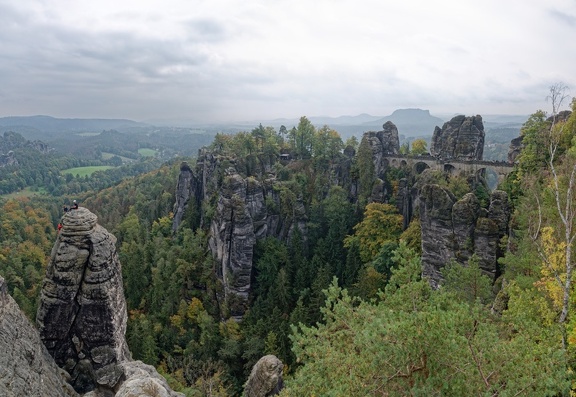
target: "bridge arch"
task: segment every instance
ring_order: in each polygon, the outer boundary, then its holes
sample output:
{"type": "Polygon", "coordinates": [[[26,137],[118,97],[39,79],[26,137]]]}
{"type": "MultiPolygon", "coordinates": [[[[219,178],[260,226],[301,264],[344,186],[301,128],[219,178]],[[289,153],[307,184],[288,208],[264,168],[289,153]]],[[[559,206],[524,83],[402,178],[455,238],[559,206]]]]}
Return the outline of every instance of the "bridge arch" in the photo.
{"type": "Polygon", "coordinates": [[[457,167],[454,166],[454,165],[447,163],[445,165],[444,163],[443,170],[444,172],[450,174],[451,176],[455,176],[457,172],[457,167]]]}
{"type": "Polygon", "coordinates": [[[425,170],[430,168],[430,167],[426,162],[420,161],[416,161],[413,167],[413,168],[416,174],[420,174],[425,170]]]}
{"type": "Polygon", "coordinates": [[[489,188],[492,190],[496,189],[500,183],[504,181],[508,173],[505,171],[503,172],[496,167],[484,166],[485,167],[478,168],[476,172],[476,176],[484,178],[489,188]]]}

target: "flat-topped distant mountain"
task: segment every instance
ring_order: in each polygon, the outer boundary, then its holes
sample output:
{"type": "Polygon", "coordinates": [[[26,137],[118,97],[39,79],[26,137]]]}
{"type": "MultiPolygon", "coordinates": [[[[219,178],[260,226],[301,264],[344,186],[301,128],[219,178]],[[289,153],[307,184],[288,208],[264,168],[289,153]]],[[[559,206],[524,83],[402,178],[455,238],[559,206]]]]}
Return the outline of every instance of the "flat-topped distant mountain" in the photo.
{"type": "Polygon", "coordinates": [[[399,109],[394,111],[391,115],[371,121],[366,122],[362,125],[366,127],[381,128],[383,124],[389,121],[395,124],[398,129],[399,133],[408,136],[415,136],[432,135],[433,131],[436,126],[440,127],[444,124],[445,120],[431,115],[429,110],[417,109],[399,109]]]}

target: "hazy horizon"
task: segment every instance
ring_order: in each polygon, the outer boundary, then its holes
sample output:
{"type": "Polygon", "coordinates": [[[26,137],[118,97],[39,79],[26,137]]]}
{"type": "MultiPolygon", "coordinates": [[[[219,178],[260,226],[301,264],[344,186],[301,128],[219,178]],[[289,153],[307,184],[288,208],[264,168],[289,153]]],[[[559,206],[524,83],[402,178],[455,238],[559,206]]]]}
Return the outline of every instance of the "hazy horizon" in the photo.
{"type": "Polygon", "coordinates": [[[545,101],[550,85],[561,82],[575,89],[576,43],[571,39],[576,31],[576,2],[569,0],[546,1],[490,0],[464,2],[411,0],[403,2],[384,2],[376,0],[321,0],[312,3],[301,0],[259,1],[204,0],[192,3],[180,0],[77,1],[22,0],[17,2],[0,0],[0,116],[48,115],[59,118],[125,118],[136,121],[161,120],[186,120],[201,123],[225,123],[318,115],[333,117],[364,114],[387,116],[400,107],[428,109],[431,114],[498,114],[525,115],[550,106],[545,101]]]}

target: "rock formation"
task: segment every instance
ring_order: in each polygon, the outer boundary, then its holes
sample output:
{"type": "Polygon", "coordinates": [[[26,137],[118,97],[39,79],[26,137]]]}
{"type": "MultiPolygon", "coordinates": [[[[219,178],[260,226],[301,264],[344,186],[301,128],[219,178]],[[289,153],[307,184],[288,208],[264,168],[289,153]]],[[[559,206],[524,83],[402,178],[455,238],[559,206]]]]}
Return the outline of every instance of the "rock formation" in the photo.
{"type": "Polygon", "coordinates": [[[506,192],[496,191],[492,193],[488,210],[481,208],[478,200],[473,193],[468,193],[458,201],[451,192],[441,186],[433,184],[427,184],[421,189],[419,200],[419,208],[422,233],[422,270],[423,277],[427,278],[433,287],[437,288],[442,279],[441,270],[449,261],[453,260],[465,265],[473,254],[479,258],[479,265],[483,272],[493,280],[498,276],[498,267],[497,260],[502,254],[499,247],[499,241],[507,232],[510,213],[506,192]]]}
{"type": "Polygon", "coordinates": [[[62,227],[53,250],[41,294],[41,299],[37,319],[41,337],[57,364],[71,373],[72,383],[77,391],[86,392],[100,386],[112,389],[119,383],[123,374],[117,364],[130,358],[125,338],[127,316],[122,283],[121,270],[115,247],[116,239],[97,223],[97,216],[83,207],[69,212],[61,219],[62,227]]]}
{"type": "Polygon", "coordinates": [[[184,215],[188,209],[189,205],[195,205],[194,211],[200,208],[203,197],[202,189],[202,185],[198,179],[194,174],[188,163],[183,162],[180,167],[180,172],[175,195],[175,203],[173,213],[173,231],[176,231],[183,219],[184,215]]]}
{"type": "Polygon", "coordinates": [[[512,139],[509,148],[507,156],[507,159],[509,163],[514,163],[517,157],[520,153],[523,146],[522,144],[523,138],[524,137],[520,136],[519,137],[512,139]]]}
{"type": "MultiPolygon", "coordinates": [[[[278,180],[272,170],[269,158],[262,159],[256,158],[239,160],[218,155],[201,149],[196,165],[193,169],[186,164],[182,164],[176,194],[176,201],[174,209],[173,231],[177,230],[192,205],[197,210],[213,205],[214,212],[210,219],[210,232],[209,245],[212,253],[217,262],[218,275],[223,285],[224,297],[230,316],[240,319],[246,309],[252,271],[253,250],[257,240],[272,236],[283,240],[287,240],[296,227],[305,234],[307,215],[300,197],[291,197],[290,208],[282,208],[280,193],[282,182],[278,180]]],[[[337,176],[344,180],[347,176],[346,172],[342,171],[337,176]]],[[[203,217],[199,223],[203,224],[207,221],[203,217]]]]}
{"type": "Polygon", "coordinates": [[[430,151],[431,155],[441,160],[482,160],[485,134],[481,115],[468,117],[461,115],[453,118],[448,122],[444,123],[442,128],[436,127],[434,131],[430,147],[430,151]]]}
{"type": "Polygon", "coordinates": [[[68,374],[57,366],[44,346],[36,329],[20,309],[15,301],[8,295],[4,279],[0,276],[0,395],[5,397],[28,396],[63,397],[77,396],[76,392],[66,381],[68,374]]]}
{"type": "MultiPolygon", "coordinates": [[[[62,227],[52,251],[43,286],[37,317],[37,323],[42,341],[58,365],[70,374],[70,382],[78,393],[94,392],[94,397],[115,395],[118,390],[126,390],[130,385],[125,383],[132,378],[130,384],[159,383],[137,369],[144,364],[132,361],[125,338],[127,315],[122,283],[121,268],[115,246],[116,238],[97,223],[97,217],[87,209],[81,207],[65,214],[61,220],[62,227]]],[[[135,394],[140,396],[153,395],[179,396],[165,385],[163,394],[135,394]]],[[[155,379],[160,377],[156,371],[147,371],[155,379]]]]}
{"type": "Polygon", "coordinates": [[[2,167],[14,165],[18,165],[18,162],[15,156],[13,151],[10,151],[6,154],[4,154],[0,153],[0,167],[2,167]]]}
{"type": "Polygon", "coordinates": [[[282,362],[275,355],[266,355],[259,360],[253,367],[248,380],[245,385],[243,397],[266,397],[276,395],[282,390],[283,386],[282,372],[283,368],[282,362]]]}
{"type": "Polygon", "coordinates": [[[384,172],[388,165],[388,161],[386,159],[386,155],[397,155],[400,151],[399,137],[397,128],[392,122],[388,121],[383,126],[383,130],[378,132],[369,131],[364,134],[362,139],[367,140],[372,150],[375,169],[375,175],[382,179],[384,172]]]}

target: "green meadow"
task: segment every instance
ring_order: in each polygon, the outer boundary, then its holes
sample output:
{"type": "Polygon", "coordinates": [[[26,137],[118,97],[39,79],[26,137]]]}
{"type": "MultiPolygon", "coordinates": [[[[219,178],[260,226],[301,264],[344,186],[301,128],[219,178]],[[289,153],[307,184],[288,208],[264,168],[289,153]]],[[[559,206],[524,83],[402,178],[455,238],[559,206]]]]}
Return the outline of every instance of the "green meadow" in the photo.
{"type": "Polygon", "coordinates": [[[89,176],[95,172],[98,171],[102,171],[113,168],[115,168],[111,166],[88,166],[84,167],[78,167],[66,169],[61,171],[61,174],[70,174],[75,175],[73,176],[79,175],[80,177],[89,176]]]}
{"type": "Polygon", "coordinates": [[[156,156],[156,150],[147,148],[141,148],[137,150],[139,154],[144,157],[152,157],[156,156]]]}

